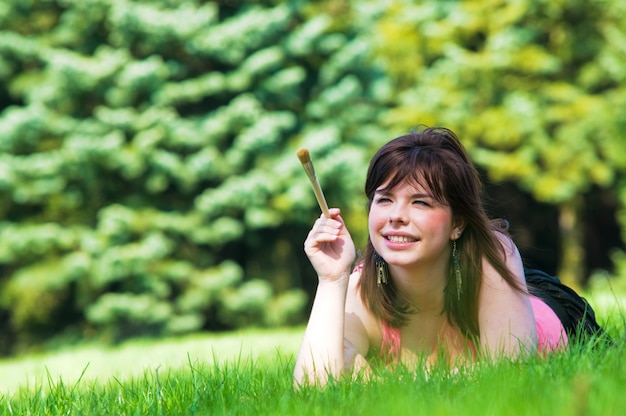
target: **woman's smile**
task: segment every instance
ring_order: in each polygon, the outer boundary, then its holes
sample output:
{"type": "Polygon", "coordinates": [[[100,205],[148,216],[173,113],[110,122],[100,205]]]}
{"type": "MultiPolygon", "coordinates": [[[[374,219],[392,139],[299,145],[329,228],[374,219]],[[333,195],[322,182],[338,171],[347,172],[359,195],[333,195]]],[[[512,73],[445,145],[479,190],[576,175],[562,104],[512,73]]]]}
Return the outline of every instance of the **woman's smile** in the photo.
{"type": "Polygon", "coordinates": [[[389,234],[384,236],[386,240],[390,241],[392,243],[411,243],[416,242],[419,240],[418,239],[405,235],[401,235],[389,234]]]}

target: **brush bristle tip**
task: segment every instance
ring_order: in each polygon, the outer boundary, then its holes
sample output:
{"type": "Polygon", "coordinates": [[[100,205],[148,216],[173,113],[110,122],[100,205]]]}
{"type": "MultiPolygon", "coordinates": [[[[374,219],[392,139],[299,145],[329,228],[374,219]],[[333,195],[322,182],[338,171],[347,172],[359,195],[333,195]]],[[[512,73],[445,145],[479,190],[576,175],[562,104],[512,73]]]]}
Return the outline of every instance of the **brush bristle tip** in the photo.
{"type": "Polygon", "coordinates": [[[297,151],[297,155],[301,163],[306,163],[310,162],[310,155],[308,150],[304,148],[301,149],[297,151]]]}

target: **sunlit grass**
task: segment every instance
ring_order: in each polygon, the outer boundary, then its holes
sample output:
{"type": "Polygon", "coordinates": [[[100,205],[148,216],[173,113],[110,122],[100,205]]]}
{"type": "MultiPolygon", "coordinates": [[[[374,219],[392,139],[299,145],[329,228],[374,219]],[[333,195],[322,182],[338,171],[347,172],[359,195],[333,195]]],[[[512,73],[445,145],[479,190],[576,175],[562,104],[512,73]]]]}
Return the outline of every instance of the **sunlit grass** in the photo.
{"type": "Polygon", "coordinates": [[[76,414],[111,415],[227,415],[235,414],[272,415],[346,415],[414,414],[421,415],[626,415],[626,353],[623,336],[626,330],[623,310],[612,305],[595,305],[601,319],[616,342],[610,346],[599,344],[595,347],[575,348],[552,355],[547,359],[536,357],[510,362],[482,363],[453,375],[445,368],[434,368],[430,374],[403,369],[382,373],[372,381],[338,380],[323,389],[310,387],[297,390],[292,387],[293,360],[302,336],[302,328],[268,331],[247,331],[235,334],[189,337],[177,340],[131,342],[116,348],[98,350],[93,347],[11,361],[0,362],[0,376],[3,381],[14,379],[12,386],[0,393],[0,415],[59,415],[76,414]],[[19,376],[33,370],[40,371],[39,377],[28,378],[29,383],[18,382],[19,376]],[[75,373],[63,372],[64,366],[72,367],[75,373]]]}
{"type": "Polygon", "coordinates": [[[348,380],[335,381],[324,389],[314,388],[293,389],[291,381],[293,358],[276,353],[273,359],[242,358],[227,362],[209,364],[189,361],[184,368],[146,370],[143,375],[122,381],[114,378],[105,383],[81,380],[71,384],[53,380],[44,388],[28,391],[22,390],[0,399],[0,414],[65,414],[164,415],[225,414],[277,415],[281,414],[340,415],[418,414],[431,415],[455,414],[472,415],[621,415],[626,409],[626,396],[622,393],[626,382],[626,363],[623,345],[610,347],[601,346],[595,349],[573,349],[546,359],[536,358],[520,361],[483,364],[455,375],[436,369],[428,375],[401,369],[383,374],[370,383],[348,380]]]}
{"type": "Polygon", "coordinates": [[[161,373],[187,366],[189,361],[211,364],[215,362],[223,363],[246,357],[258,358],[275,357],[276,353],[287,355],[293,355],[299,346],[302,336],[303,328],[272,330],[250,330],[220,334],[195,335],[181,338],[158,340],[139,340],[131,341],[115,347],[105,347],[101,345],[86,345],[55,352],[11,358],[0,360],[0,392],[9,393],[16,391],[20,387],[35,388],[46,387],[49,378],[55,381],[61,379],[66,384],[73,384],[79,379],[101,383],[105,383],[114,377],[121,381],[134,377],[142,376],[146,371],[159,369],[161,373]]]}

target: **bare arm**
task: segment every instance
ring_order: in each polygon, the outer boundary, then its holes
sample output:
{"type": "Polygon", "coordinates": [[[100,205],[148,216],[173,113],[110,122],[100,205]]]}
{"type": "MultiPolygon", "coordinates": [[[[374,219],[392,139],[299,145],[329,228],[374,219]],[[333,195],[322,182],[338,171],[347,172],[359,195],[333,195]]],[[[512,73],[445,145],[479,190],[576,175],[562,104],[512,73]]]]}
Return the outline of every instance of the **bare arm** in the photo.
{"type": "MultiPolygon", "coordinates": [[[[479,297],[479,320],[482,352],[493,358],[497,358],[503,355],[507,357],[514,357],[536,351],[537,337],[535,320],[529,296],[515,289],[501,277],[488,261],[483,260],[483,281],[479,297]]],[[[516,246],[509,238],[499,234],[499,238],[504,247],[506,255],[506,264],[516,278],[519,287],[526,288],[525,280],[521,258],[516,246]]]]}
{"type": "Polygon", "coordinates": [[[336,281],[319,283],[310,316],[297,360],[294,372],[294,380],[296,384],[311,383],[318,383],[325,384],[330,376],[338,378],[343,370],[344,364],[344,309],[348,275],[336,281]]]}
{"type": "Polygon", "coordinates": [[[345,334],[346,320],[353,320],[352,315],[346,313],[346,298],[350,281],[350,270],[355,257],[355,250],[353,242],[337,209],[330,209],[331,219],[321,217],[316,221],[305,242],[305,251],[317,273],[319,281],[311,313],[294,371],[294,380],[297,384],[308,383],[326,383],[330,377],[339,377],[346,365],[352,365],[354,344],[345,334]],[[348,363],[346,363],[346,348],[348,352],[348,363]]]}

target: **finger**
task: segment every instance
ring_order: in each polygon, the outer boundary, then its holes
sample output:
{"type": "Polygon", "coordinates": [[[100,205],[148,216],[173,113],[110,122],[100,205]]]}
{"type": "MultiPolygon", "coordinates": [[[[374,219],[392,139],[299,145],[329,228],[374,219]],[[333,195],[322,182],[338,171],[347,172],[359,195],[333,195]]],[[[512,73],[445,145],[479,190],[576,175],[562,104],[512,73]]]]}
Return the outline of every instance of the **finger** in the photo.
{"type": "Polygon", "coordinates": [[[333,218],[340,215],[341,211],[339,208],[330,208],[329,211],[331,218],[333,218]]]}
{"type": "Polygon", "coordinates": [[[340,230],[335,228],[326,228],[322,229],[313,229],[309,234],[305,242],[305,244],[310,246],[314,246],[320,243],[326,243],[335,241],[339,238],[340,234],[340,230]]]}
{"type": "Polygon", "coordinates": [[[310,231],[305,242],[306,245],[314,246],[320,243],[324,243],[333,242],[342,236],[342,231],[343,227],[341,223],[334,222],[332,223],[324,223],[316,224],[310,231]]]}
{"type": "Polygon", "coordinates": [[[320,214],[320,219],[327,219],[331,218],[333,219],[339,217],[341,210],[338,208],[330,208],[329,211],[329,217],[326,217],[324,213],[320,214]]]}
{"type": "Polygon", "coordinates": [[[334,219],[322,218],[317,219],[312,228],[312,230],[321,231],[325,230],[331,232],[334,230],[340,230],[343,226],[343,222],[334,219]]]}

